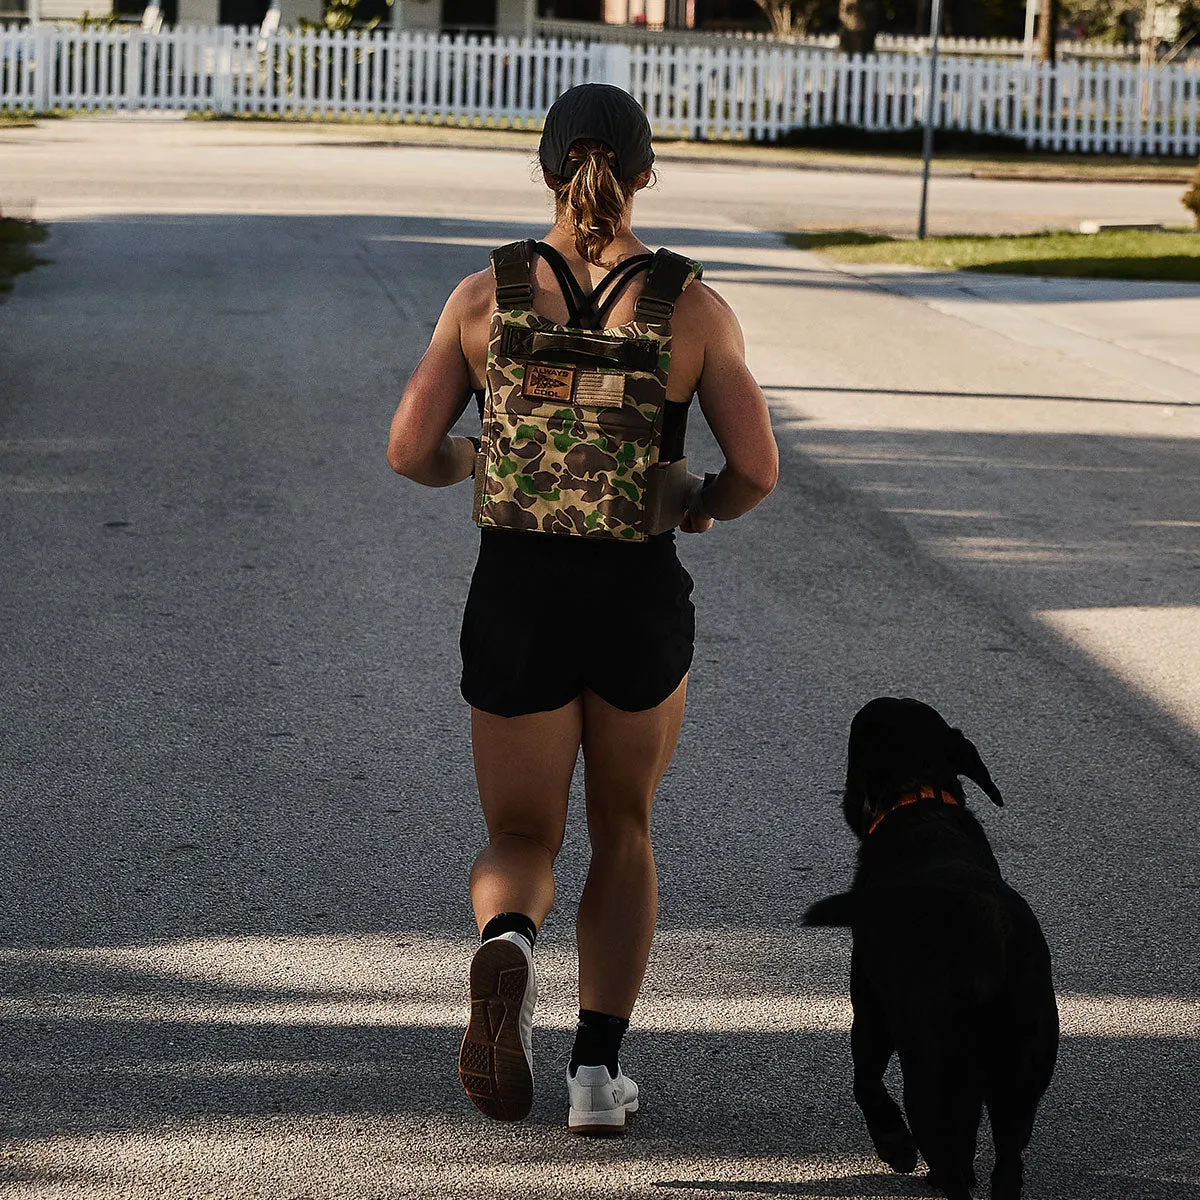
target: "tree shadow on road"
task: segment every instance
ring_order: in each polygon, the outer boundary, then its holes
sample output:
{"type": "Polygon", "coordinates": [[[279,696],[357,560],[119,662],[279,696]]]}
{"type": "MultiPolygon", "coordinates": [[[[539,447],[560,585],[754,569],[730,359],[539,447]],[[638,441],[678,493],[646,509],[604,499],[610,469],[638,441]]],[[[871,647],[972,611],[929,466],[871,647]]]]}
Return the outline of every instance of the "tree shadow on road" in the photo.
{"type": "MultiPolygon", "coordinates": [[[[339,1121],[418,1145],[429,1120],[450,1124],[468,1162],[482,1161],[515,1143],[522,1161],[595,1164],[597,1145],[564,1136],[561,1074],[571,1042],[569,1028],[537,1030],[538,1088],[531,1119],[517,1129],[488,1123],[474,1113],[458,1088],[454,1066],[462,1025],[388,1020],[389,988],[372,995],[384,1005],[373,1016],[346,1024],[336,1009],[344,993],[239,986],[161,971],[78,967],[68,972],[43,969],[40,991],[33,977],[2,971],[4,1059],[1,1138],[12,1147],[114,1135],[146,1147],[183,1129],[221,1131],[222,1138],[279,1118],[337,1129],[339,1121]],[[273,1017],[276,1005],[299,1001],[333,1005],[325,1015],[273,1017]],[[153,1000],[153,1017],[114,1003],[122,995],[153,1000]],[[240,1020],[223,1014],[231,1003],[243,1006],[240,1020]]],[[[882,1174],[845,1178],[843,1163],[872,1156],[851,1096],[848,1047],[845,1033],[715,1029],[659,1031],[634,1028],[625,1048],[648,1101],[626,1140],[601,1152],[668,1188],[753,1191],[747,1180],[690,1182],[677,1174],[682,1160],[777,1163],[779,1195],[914,1195],[912,1183],[882,1174]],[[786,1163],[809,1174],[828,1162],[828,1183],[788,1180],[786,1163]],[[721,1080],[698,1101],[695,1080],[721,1080]]],[[[1083,1194],[1073,1188],[1060,1192],[1049,1182],[1069,1175],[1098,1200],[1127,1196],[1122,1180],[1140,1179],[1146,1195],[1181,1200],[1200,1177],[1200,1165],[1186,1155],[1175,1164],[1176,1183],[1140,1174],[1146,1127],[1171,1128],[1173,1097],[1187,1090],[1195,1060],[1186,1043],[1168,1035],[1103,1038],[1067,1037],[1057,1077],[1042,1109],[1029,1163],[1034,1194],[1083,1194]],[[1077,1144],[1086,1129],[1105,1129],[1104,1144],[1091,1144],[1082,1163],[1077,1144]],[[1098,1072],[1121,1087],[1088,1085],[1098,1072]],[[1124,1120],[1130,1111],[1140,1114],[1136,1129],[1124,1120]]],[[[990,1157],[986,1132],[981,1140],[981,1171],[990,1157]]]]}

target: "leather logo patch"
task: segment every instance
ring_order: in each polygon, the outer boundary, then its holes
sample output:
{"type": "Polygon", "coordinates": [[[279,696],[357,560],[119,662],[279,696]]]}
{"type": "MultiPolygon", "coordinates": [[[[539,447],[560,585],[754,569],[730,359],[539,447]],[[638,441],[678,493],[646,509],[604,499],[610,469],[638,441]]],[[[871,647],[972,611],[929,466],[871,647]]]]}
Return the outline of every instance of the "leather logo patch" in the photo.
{"type": "Polygon", "coordinates": [[[575,374],[574,368],[560,368],[531,363],[525,366],[523,396],[531,398],[567,402],[571,400],[575,374]]]}

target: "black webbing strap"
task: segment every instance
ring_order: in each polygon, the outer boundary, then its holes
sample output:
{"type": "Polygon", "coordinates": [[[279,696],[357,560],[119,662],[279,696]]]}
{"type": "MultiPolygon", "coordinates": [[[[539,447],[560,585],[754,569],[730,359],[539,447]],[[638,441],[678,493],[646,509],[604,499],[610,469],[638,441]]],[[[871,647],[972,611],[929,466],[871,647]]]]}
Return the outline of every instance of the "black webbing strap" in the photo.
{"type": "Polygon", "coordinates": [[[495,283],[496,304],[498,309],[529,308],[532,303],[532,290],[531,269],[534,241],[529,239],[502,245],[491,252],[491,262],[495,283]]]}
{"type": "Polygon", "coordinates": [[[635,303],[635,319],[652,323],[665,323],[671,320],[677,300],[692,278],[699,278],[702,270],[699,264],[669,250],[661,249],[655,253],[648,278],[641,294],[635,303]]]}
{"type": "Polygon", "coordinates": [[[556,277],[568,311],[567,324],[585,327],[587,323],[585,319],[585,310],[590,309],[589,297],[585,294],[562,255],[546,243],[539,242],[534,245],[537,253],[548,263],[556,277]]]}
{"type": "Polygon", "coordinates": [[[645,253],[633,256],[625,260],[609,271],[591,293],[585,293],[563,256],[550,245],[539,241],[535,246],[536,252],[548,263],[556,277],[568,310],[567,325],[587,329],[600,329],[603,325],[603,320],[624,289],[640,271],[645,270],[651,263],[653,256],[645,253]]]}
{"type": "Polygon", "coordinates": [[[631,258],[622,263],[610,273],[592,295],[591,300],[594,312],[594,318],[590,327],[595,329],[602,328],[604,320],[625,289],[640,272],[649,269],[653,255],[643,254],[631,258]],[[596,298],[607,285],[607,293],[597,307],[596,298]]]}

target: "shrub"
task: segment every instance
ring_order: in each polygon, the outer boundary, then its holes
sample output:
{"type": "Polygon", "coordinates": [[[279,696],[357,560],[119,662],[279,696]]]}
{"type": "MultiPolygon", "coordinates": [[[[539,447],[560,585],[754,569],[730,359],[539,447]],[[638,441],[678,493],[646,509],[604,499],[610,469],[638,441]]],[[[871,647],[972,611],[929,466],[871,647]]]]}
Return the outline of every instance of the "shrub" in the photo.
{"type": "Polygon", "coordinates": [[[5,217],[0,213],[0,300],[11,288],[13,278],[18,274],[31,270],[36,266],[50,261],[37,255],[30,247],[46,238],[47,234],[44,228],[34,221],[5,217]]]}
{"type": "Polygon", "coordinates": [[[1200,229],[1200,164],[1198,164],[1197,170],[1193,178],[1191,186],[1188,191],[1183,194],[1182,203],[1194,214],[1197,229],[1200,229]]]}

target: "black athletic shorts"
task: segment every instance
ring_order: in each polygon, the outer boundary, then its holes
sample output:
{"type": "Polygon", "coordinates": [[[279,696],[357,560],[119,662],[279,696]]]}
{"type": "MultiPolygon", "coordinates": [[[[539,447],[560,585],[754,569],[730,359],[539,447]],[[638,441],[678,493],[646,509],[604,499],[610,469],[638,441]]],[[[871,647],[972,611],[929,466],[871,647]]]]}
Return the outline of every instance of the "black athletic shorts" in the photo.
{"type": "Polygon", "coordinates": [[[673,533],[662,534],[643,543],[625,544],[565,536],[485,529],[464,613],[460,642],[463,666],[461,690],[469,705],[503,717],[553,710],[568,703],[587,688],[618,709],[640,711],[655,707],[672,695],[692,664],[694,637],[693,582],[677,557],[673,533]]]}

